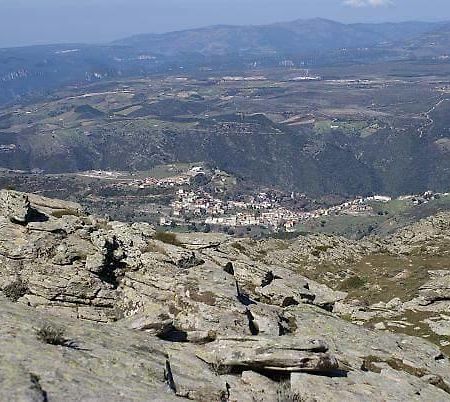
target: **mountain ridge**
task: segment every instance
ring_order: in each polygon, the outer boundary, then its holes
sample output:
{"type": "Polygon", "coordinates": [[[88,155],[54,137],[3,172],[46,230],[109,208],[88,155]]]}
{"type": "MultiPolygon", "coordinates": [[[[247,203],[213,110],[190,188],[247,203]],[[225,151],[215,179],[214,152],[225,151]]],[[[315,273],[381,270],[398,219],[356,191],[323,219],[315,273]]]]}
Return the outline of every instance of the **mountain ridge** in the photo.
{"type": "MultiPolygon", "coordinates": [[[[440,23],[415,22],[367,24],[362,23],[356,24],[346,24],[327,19],[319,18],[315,19],[298,19],[293,21],[268,24],[264,25],[217,25],[158,34],[141,34],[111,42],[115,44],[136,46],[146,50],[153,50],[157,53],[174,55],[177,49],[163,51],[158,45],[158,41],[182,40],[182,51],[196,53],[199,49],[195,42],[204,39],[208,41],[215,40],[222,41],[220,48],[226,48],[227,36],[238,33],[260,41],[254,44],[253,51],[255,51],[255,45],[265,42],[276,44],[277,35],[287,34],[285,38],[288,45],[285,49],[290,53],[301,52],[308,52],[320,47],[321,51],[338,48],[344,46],[356,47],[366,45],[373,45],[382,41],[391,40],[401,41],[441,26],[440,23]],[[301,46],[297,46],[295,42],[303,41],[309,44],[301,46]],[[328,36],[325,41],[318,42],[318,37],[324,37],[328,36]],[[205,33],[210,35],[206,38],[200,38],[205,33]],[[387,27],[391,27],[389,32],[384,32],[387,27]]],[[[202,54],[214,54],[212,50],[205,49],[202,54]]],[[[244,38],[238,37],[238,42],[244,38]]],[[[276,46],[271,49],[276,52],[276,46]]],[[[229,48],[233,49],[230,43],[229,48]]],[[[170,47],[170,43],[165,44],[170,47]]]]}

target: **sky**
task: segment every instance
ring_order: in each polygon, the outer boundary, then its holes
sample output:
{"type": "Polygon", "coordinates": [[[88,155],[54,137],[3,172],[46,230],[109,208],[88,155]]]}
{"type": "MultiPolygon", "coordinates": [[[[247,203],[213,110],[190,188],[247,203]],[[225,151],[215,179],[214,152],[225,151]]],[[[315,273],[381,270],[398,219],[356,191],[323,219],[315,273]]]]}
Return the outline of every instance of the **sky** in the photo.
{"type": "Polygon", "coordinates": [[[450,0],[0,0],[0,47],[21,46],[36,44],[61,43],[102,43],[140,33],[163,32],[220,24],[264,24],[283,21],[321,17],[348,23],[353,22],[374,22],[414,20],[431,21],[450,20],[450,0]]]}

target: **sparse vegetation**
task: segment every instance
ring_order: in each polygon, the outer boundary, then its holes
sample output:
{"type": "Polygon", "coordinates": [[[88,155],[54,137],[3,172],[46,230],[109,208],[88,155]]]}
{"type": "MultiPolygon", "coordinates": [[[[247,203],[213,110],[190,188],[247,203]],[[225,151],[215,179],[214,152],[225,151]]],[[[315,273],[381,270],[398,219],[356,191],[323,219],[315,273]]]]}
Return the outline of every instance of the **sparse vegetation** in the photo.
{"type": "Polygon", "coordinates": [[[233,373],[231,372],[233,371],[231,366],[224,365],[219,362],[214,362],[209,364],[210,369],[217,375],[225,375],[233,373]]]}
{"type": "Polygon", "coordinates": [[[20,278],[8,285],[3,288],[3,292],[6,297],[10,300],[16,303],[19,299],[27,294],[29,290],[28,284],[23,281],[20,278]]]}
{"type": "Polygon", "coordinates": [[[367,282],[367,280],[358,276],[357,274],[346,279],[342,282],[341,283],[339,287],[340,290],[346,290],[357,289],[363,287],[367,282]]]}
{"type": "Polygon", "coordinates": [[[361,367],[363,371],[371,371],[377,373],[381,373],[381,368],[376,363],[385,363],[395,370],[400,371],[406,372],[409,374],[420,378],[428,374],[426,369],[414,367],[407,364],[401,360],[395,358],[383,359],[379,357],[370,355],[363,359],[362,367],[361,367]]]}
{"type": "Polygon", "coordinates": [[[160,241],[164,243],[169,244],[176,246],[182,246],[182,244],[178,239],[176,235],[176,234],[169,232],[156,232],[154,236],[154,239],[160,241]]]}
{"type": "Polygon", "coordinates": [[[46,324],[36,330],[36,335],[38,339],[44,343],[52,345],[61,346],[72,348],[77,348],[75,342],[66,338],[64,329],[53,324],[46,324]]]}
{"type": "Polygon", "coordinates": [[[261,249],[257,251],[260,256],[262,257],[266,257],[268,254],[268,250],[264,249],[261,249]]]}
{"type": "Polygon", "coordinates": [[[247,250],[246,249],[245,246],[240,243],[236,242],[235,242],[231,244],[231,248],[232,247],[237,250],[243,253],[247,250]]]}
{"type": "Polygon", "coordinates": [[[314,249],[314,250],[311,251],[311,254],[315,257],[319,257],[320,255],[321,254],[319,250],[314,249]]]}
{"type": "Polygon", "coordinates": [[[166,254],[166,253],[163,247],[159,245],[154,242],[150,241],[142,250],[143,253],[155,253],[166,254]]]}
{"type": "Polygon", "coordinates": [[[302,402],[304,399],[299,395],[292,392],[291,388],[290,381],[286,380],[284,380],[279,383],[277,390],[277,402],[302,402]]]}
{"type": "Polygon", "coordinates": [[[70,216],[74,216],[79,217],[80,215],[79,211],[78,211],[71,209],[60,209],[52,212],[52,216],[56,218],[61,218],[66,215],[70,216]]]}
{"type": "Polygon", "coordinates": [[[315,250],[319,251],[320,252],[327,252],[331,247],[332,249],[332,246],[326,245],[317,245],[316,247],[315,245],[315,250]]]}

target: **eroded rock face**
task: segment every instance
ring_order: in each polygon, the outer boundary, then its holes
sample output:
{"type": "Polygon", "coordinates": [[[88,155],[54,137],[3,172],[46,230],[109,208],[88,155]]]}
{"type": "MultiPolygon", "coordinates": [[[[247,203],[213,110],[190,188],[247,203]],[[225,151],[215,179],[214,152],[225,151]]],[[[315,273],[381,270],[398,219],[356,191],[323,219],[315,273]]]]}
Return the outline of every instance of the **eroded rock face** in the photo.
{"type": "Polygon", "coordinates": [[[448,249],[442,249],[436,242],[437,239],[442,244],[448,244],[450,241],[450,212],[441,212],[434,216],[423,219],[416,223],[400,230],[388,238],[385,243],[385,247],[395,253],[406,254],[411,254],[419,252],[423,254],[432,255],[436,253],[448,252],[448,249]]]}
{"type": "Polygon", "coordinates": [[[380,364],[380,369],[379,373],[367,372],[349,372],[347,376],[343,378],[333,378],[321,376],[309,376],[302,373],[293,373],[291,379],[291,388],[293,393],[305,395],[303,401],[331,401],[335,402],[346,401],[356,402],[367,401],[427,401],[448,400],[449,396],[446,392],[432,385],[406,373],[403,373],[393,369],[388,364],[380,364]]]}
{"type": "Polygon", "coordinates": [[[327,354],[328,348],[327,344],[322,340],[294,337],[272,338],[235,337],[231,338],[221,338],[207,345],[204,350],[196,355],[206,362],[215,366],[220,370],[232,370],[233,368],[248,369],[296,372],[304,371],[311,372],[332,373],[338,369],[339,365],[336,358],[327,354]]]}
{"type": "MultiPolygon", "coordinates": [[[[297,274],[284,260],[314,248],[314,241],[320,241],[320,250],[328,250],[326,243],[335,243],[327,258],[353,255],[345,247],[346,242],[320,237],[293,242],[284,256],[280,247],[279,257],[262,261],[256,258],[259,245],[255,243],[252,250],[226,235],[184,234],[171,244],[160,241],[150,225],[110,222],[84,214],[80,205],[18,193],[2,191],[0,198],[0,315],[5,318],[0,329],[1,366],[0,371],[0,399],[49,400],[99,400],[172,400],[178,396],[198,401],[281,401],[287,394],[300,400],[325,400],[332,397],[350,400],[373,400],[378,395],[395,400],[402,392],[412,400],[419,394],[434,400],[450,400],[450,363],[437,347],[421,339],[373,331],[353,325],[331,313],[335,306],[345,310],[345,292],[337,292],[297,274]],[[48,320],[66,328],[67,335],[78,347],[44,345],[36,337],[36,329],[48,320]],[[85,383],[81,393],[75,390],[85,383]]],[[[432,281],[422,289],[424,297],[443,298],[448,290],[432,281]]]]}
{"type": "Polygon", "coordinates": [[[31,213],[30,203],[27,195],[22,193],[12,191],[8,191],[2,190],[0,193],[0,204],[2,208],[2,214],[13,222],[20,224],[25,224],[31,213]]]}
{"type": "Polygon", "coordinates": [[[430,304],[434,302],[441,301],[450,301],[450,271],[439,270],[441,271],[429,271],[430,277],[431,275],[431,280],[429,281],[419,289],[419,293],[420,297],[424,299],[424,304],[430,304]]]}

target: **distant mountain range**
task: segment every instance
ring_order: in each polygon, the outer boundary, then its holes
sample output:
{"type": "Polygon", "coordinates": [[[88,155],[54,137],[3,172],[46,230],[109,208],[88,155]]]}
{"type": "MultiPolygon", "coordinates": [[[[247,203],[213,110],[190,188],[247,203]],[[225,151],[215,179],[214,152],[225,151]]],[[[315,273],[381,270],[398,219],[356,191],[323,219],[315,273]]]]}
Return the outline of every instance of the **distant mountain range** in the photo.
{"type": "Polygon", "coordinates": [[[443,24],[420,22],[389,23],[373,24],[346,24],[324,19],[312,19],[310,20],[298,20],[291,22],[260,26],[218,26],[161,34],[138,35],[115,42],[116,45],[123,45],[164,56],[176,56],[190,54],[199,54],[205,56],[211,56],[237,54],[244,56],[253,55],[283,55],[321,53],[325,51],[347,48],[356,48],[383,44],[387,42],[398,43],[432,31],[443,24]]]}
{"type": "Polygon", "coordinates": [[[312,66],[329,65],[340,63],[368,62],[417,58],[445,58],[450,52],[450,23],[413,22],[370,24],[345,24],[323,19],[313,19],[259,26],[218,26],[161,34],[151,34],[135,36],[104,45],[55,45],[0,49],[0,104],[10,103],[31,95],[41,95],[63,85],[84,83],[112,77],[135,76],[166,72],[182,68],[187,71],[205,67],[216,69],[244,69],[250,66],[278,66],[286,62],[290,65],[312,66]]]}

